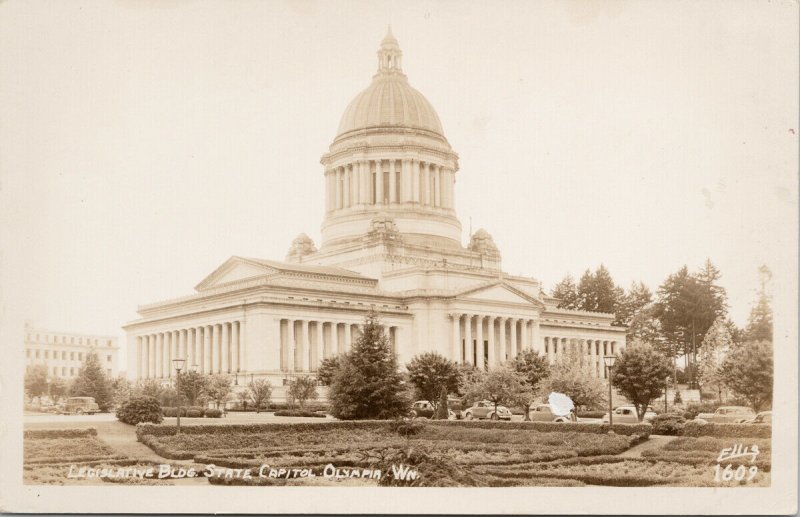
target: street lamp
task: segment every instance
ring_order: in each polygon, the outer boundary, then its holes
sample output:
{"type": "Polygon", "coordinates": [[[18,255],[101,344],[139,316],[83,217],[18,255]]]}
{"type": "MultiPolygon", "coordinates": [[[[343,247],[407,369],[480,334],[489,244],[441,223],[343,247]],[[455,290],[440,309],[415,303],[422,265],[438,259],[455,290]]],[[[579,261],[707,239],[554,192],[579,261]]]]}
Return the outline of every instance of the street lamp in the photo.
{"type": "MultiPolygon", "coordinates": [[[[184,367],[186,359],[177,358],[172,360],[176,371],[176,379],[179,378],[181,371],[184,367]]],[[[182,408],[181,405],[182,398],[179,392],[177,415],[177,427],[176,434],[180,434],[180,413],[182,408]]]]}
{"type": "Polygon", "coordinates": [[[191,369],[193,373],[197,373],[199,368],[199,366],[197,363],[193,363],[195,364],[192,364],[191,369]]]}
{"type": "Polygon", "coordinates": [[[607,371],[609,394],[609,426],[613,426],[613,418],[612,395],[612,373],[614,365],[616,360],[616,356],[612,355],[608,355],[603,358],[607,371]]]}

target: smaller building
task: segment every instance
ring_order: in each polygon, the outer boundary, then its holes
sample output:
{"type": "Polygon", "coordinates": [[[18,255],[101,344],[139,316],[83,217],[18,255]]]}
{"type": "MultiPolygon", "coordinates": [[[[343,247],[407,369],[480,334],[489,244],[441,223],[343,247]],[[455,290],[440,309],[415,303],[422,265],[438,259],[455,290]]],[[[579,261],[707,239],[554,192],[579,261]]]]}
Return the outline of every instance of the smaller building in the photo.
{"type": "Polygon", "coordinates": [[[119,368],[119,347],[117,338],[112,336],[56,331],[35,327],[30,322],[26,322],[24,335],[25,357],[26,367],[38,364],[46,365],[49,375],[62,378],[69,379],[76,377],[89,353],[96,353],[102,366],[110,377],[117,376],[119,368]]]}

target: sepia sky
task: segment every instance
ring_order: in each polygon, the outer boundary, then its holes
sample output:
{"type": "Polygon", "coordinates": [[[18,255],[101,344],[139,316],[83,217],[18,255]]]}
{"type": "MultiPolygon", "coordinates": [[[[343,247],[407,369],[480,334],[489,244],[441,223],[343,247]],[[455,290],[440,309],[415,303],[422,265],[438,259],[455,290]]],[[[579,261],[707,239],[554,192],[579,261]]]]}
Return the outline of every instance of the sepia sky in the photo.
{"type": "Polygon", "coordinates": [[[232,254],[283,260],[292,238],[304,231],[318,244],[324,207],[321,155],[328,149],[347,103],[369,84],[376,67],[376,50],[390,23],[404,53],[403,70],[437,110],[447,138],[460,157],[455,204],[467,243],[469,227],[488,229],[502,252],[504,270],[541,279],[548,290],[563,277],[605,264],[622,287],[640,279],[653,288],[684,264],[695,270],[708,256],[721,269],[733,319],[743,325],[756,292],[758,265],[769,264],[780,283],[794,267],[797,202],[797,7],[787,1],[691,2],[292,2],[120,0],[97,2],[7,2],[0,4],[0,163],[3,212],[2,260],[5,289],[21,293],[11,301],[6,295],[3,310],[50,329],[122,335],[121,325],[136,318],[136,305],[189,294],[195,285],[232,254]]]}

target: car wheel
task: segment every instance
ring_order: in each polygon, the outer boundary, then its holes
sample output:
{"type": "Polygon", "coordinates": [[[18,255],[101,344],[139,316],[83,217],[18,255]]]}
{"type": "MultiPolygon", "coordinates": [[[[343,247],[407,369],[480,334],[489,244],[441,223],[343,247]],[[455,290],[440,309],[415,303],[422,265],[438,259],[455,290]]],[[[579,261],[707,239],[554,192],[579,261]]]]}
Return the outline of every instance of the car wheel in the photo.
{"type": "Polygon", "coordinates": [[[490,418],[492,419],[490,420],[495,420],[495,421],[499,419],[497,413],[492,413],[490,418]]]}
{"type": "Polygon", "coordinates": [[[472,420],[473,418],[473,414],[470,412],[469,412],[465,414],[464,418],[467,420],[472,420]]]}

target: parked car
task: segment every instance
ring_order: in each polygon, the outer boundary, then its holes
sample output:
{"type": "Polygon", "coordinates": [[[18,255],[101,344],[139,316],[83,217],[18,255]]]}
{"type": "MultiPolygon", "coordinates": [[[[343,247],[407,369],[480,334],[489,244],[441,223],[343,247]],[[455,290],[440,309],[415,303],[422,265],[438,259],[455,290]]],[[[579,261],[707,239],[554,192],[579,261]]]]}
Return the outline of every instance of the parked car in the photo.
{"type": "Polygon", "coordinates": [[[531,408],[529,415],[531,421],[538,422],[557,422],[561,423],[564,422],[577,421],[577,418],[574,418],[574,413],[566,416],[556,415],[552,413],[552,410],[549,404],[540,404],[531,408]]]}
{"type": "Polygon", "coordinates": [[[751,424],[760,424],[771,425],[772,421],[772,411],[764,411],[758,413],[753,419],[745,422],[751,424]]]}
{"type": "Polygon", "coordinates": [[[65,401],[62,412],[66,414],[94,414],[99,412],[99,407],[93,397],[70,397],[65,401]]]}
{"type": "MultiPolygon", "coordinates": [[[[432,418],[435,413],[435,410],[432,404],[428,401],[416,401],[412,406],[411,412],[413,417],[424,418],[432,418]]],[[[448,410],[448,419],[456,419],[456,413],[452,410],[448,410]]]]}
{"type": "MultiPolygon", "coordinates": [[[[623,406],[619,406],[613,410],[613,423],[618,424],[622,423],[627,424],[635,424],[639,423],[637,415],[636,408],[632,405],[627,405],[623,406]]],[[[648,423],[655,419],[657,415],[654,411],[651,406],[648,406],[645,412],[642,422],[648,423]]],[[[609,414],[605,413],[602,420],[602,423],[607,424],[609,423],[609,414]]]]}
{"type": "Polygon", "coordinates": [[[511,420],[512,414],[510,410],[504,406],[498,405],[496,413],[494,404],[490,401],[485,400],[474,403],[472,407],[468,408],[464,411],[464,418],[468,420],[477,419],[506,420],[511,420]]]}
{"type": "Polygon", "coordinates": [[[449,410],[452,414],[452,419],[463,419],[463,409],[464,404],[462,400],[458,398],[450,397],[448,400],[448,406],[449,410]]]}
{"type": "Polygon", "coordinates": [[[724,406],[719,408],[713,413],[701,413],[693,420],[702,423],[744,423],[755,418],[755,413],[751,408],[743,406],[724,406]]]}

